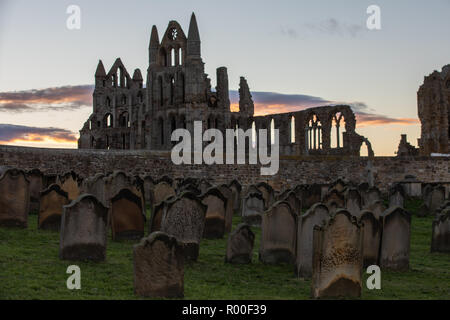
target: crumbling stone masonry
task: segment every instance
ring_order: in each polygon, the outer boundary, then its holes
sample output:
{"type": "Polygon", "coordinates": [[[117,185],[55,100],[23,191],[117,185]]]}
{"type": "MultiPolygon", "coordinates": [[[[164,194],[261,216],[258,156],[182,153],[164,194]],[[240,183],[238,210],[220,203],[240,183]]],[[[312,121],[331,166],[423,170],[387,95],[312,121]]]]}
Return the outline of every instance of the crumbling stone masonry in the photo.
{"type": "Polygon", "coordinates": [[[320,107],[289,113],[254,117],[254,102],[246,79],[241,76],[239,92],[239,112],[232,112],[230,107],[228,74],[225,67],[218,68],[216,90],[212,90],[210,78],[205,73],[201,52],[201,41],[195,15],[193,13],[187,37],[177,21],[170,21],[161,42],[155,25],[152,29],[149,48],[149,66],[147,72],[147,86],[143,88],[143,78],[140,70],[136,69],[131,77],[121,60],[117,59],[107,74],[101,60],[95,74],[95,90],[93,94],[93,112],[80,131],[79,149],[168,150],[172,149],[171,135],[174,130],[181,128],[188,129],[192,134],[195,121],[202,121],[204,130],[214,128],[222,131],[239,128],[249,130],[269,129],[268,140],[260,143],[271,145],[271,131],[276,128],[280,130],[280,153],[286,155],[358,155],[363,142],[368,146],[369,155],[373,155],[370,142],[355,132],[356,123],[355,116],[350,107],[345,105],[320,107]]]}

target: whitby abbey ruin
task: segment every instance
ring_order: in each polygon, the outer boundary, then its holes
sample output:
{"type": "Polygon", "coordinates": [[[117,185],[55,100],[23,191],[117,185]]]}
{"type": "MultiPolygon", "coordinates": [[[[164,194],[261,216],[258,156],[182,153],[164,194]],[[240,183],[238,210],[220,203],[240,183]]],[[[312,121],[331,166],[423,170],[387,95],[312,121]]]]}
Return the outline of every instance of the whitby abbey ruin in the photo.
{"type": "Polygon", "coordinates": [[[193,132],[193,121],[203,121],[204,130],[214,128],[223,131],[227,129],[265,129],[269,132],[275,128],[280,129],[280,153],[286,155],[359,155],[362,144],[365,143],[369,151],[369,156],[373,154],[369,141],[355,132],[356,123],[355,116],[350,107],[345,105],[319,107],[297,112],[264,116],[254,116],[254,104],[247,80],[241,76],[239,87],[239,112],[232,112],[230,107],[228,74],[225,67],[218,68],[216,89],[212,90],[211,81],[204,72],[204,63],[202,59],[200,34],[194,13],[191,20],[187,37],[177,21],[171,21],[160,42],[157,28],[153,25],[149,47],[149,66],[147,72],[147,85],[144,89],[142,72],[137,68],[131,77],[119,57],[107,74],[100,60],[95,75],[95,90],[93,96],[93,113],[80,132],[79,149],[168,150],[172,149],[171,135],[174,130],[183,128],[193,132]]]}

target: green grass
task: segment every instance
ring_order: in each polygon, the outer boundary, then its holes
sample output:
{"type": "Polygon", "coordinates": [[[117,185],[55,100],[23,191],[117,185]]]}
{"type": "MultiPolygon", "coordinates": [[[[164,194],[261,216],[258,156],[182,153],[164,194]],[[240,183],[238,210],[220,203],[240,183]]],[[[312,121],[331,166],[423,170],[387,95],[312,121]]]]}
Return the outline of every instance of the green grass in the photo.
{"type": "MultiPolygon", "coordinates": [[[[58,259],[59,237],[58,233],[37,230],[37,216],[30,216],[28,230],[21,230],[0,228],[0,299],[137,299],[133,292],[133,277],[132,242],[112,242],[110,237],[108,242],[106,263],[91,263],[87,262],[71,263],[58,259]],[[82,290],[69,291],[66,287],[66,281],[69,276],[66,272],[67,267],[73,263],[81,267],[82,290]]],[[[219,240],[203,240],[201,244],[199,262],[185,266],[185,299],[200,299],[310,299],[311,280],[296,279],[292,266],[285,265],[277,266],[264,265],[259,262],[257,254],[259,246],[260,231],[254,227],[256,238],[252,265],[232,265],[223,263],[227,238],[219,240]]],[[[412,221],[410,271],[401,273],[382,271],[382,290],[367,290],[364,281],[362,299],[450,299],[450,255],[430,253],[432,217],[419,218],[414,215],[412,221]]],[[[407,202],[407,209],[415,213],[420,204],[416,201],[407,202]]],[[[235,218],[234,226],[240,222],[240,218],[235,218]]]]}

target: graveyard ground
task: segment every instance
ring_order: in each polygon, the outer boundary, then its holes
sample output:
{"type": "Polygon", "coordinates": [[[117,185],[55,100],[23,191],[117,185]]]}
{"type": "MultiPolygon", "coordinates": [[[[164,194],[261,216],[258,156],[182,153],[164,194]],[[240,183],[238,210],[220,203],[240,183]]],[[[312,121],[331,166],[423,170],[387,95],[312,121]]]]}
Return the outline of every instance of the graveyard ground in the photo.
{"type": "MultiPolygon", "coordinates": [[[[37,231],[37,216],[31,215],[29,221],[29,228],[25,230],[12,230],[0,228],[0,299],[136,299],[133,293],[133,275],[132,242],[112,242],[109,237],[107,252],[107,261],[103,263],[69,263],[58,259],[59,233],[37,231]],[[65,269],[72,264],[77,264],[81,269],[82,290],[70,292],[66,287],[67,274],[65,269]]],[[[260,231],[253,227],[256,236],[253,263],[249,265],[231,265],[223,263],[227,238],[219,240],[202,240],[199,261],[185,267],[185,299],[310,299],[310,280],[296,279],[292,266],[276,266],[264,265],[259,262],[257,254],[259,246],[260,231]]],[[[413,213],[411,245],[410,271],[403,273],[382,271],[382,289],[370,291],[364,285],[362,299],[450,299],[450,255],[430,253],[432,217],[418,218],[415,214],[420,204],[417,200],[407,203],[407,209],[413,213]]],[[[237,216],[234,220],[234,225],[239,224],[240,220],[237,216]]]]}

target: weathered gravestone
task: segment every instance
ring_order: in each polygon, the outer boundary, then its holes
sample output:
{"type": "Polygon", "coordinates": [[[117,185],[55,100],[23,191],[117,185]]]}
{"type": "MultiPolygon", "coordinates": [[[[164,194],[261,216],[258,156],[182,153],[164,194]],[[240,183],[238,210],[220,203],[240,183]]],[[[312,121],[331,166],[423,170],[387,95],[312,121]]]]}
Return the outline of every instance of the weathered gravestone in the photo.
{"type": "Polygon", "coordinates": [[[360,297],[362,286],[363,250],[363,233],[360,225],[355,218],[347,210],[339,210],[334,217],[333,217],[322,227],[316,226],[314,230],[313,251],[313,265],[312,296],[315,298],[348,297],[355,298],[360,297]]]}
{"type": "Polygon", "coordinates": [[[379,220],[383,214],[387,209],[382,200],[379,200],[374,202],[369,206],[365,209],[372,212],[377,220],[379,220]]]}
{"type": "Polygon", "coordinates": [[[176,196],[176,194],[175,190],[171,185],[166,182],[168,181],[161,181],[155,185],[153,194],[154,198],[154,202],[153,205],[156,205],[166,200],[171,197],[176,196]]]}
{"type": "Polygon", "coordinates": [[[27,228],[28,224],[29,204],[30,199],[29,192],[29,182],[23,170],[7,167],[0,167],[0,226],[7,227],[27,228]]]}
{"type": "Polygon", "coordinates": [[[154,197],[153,193],[155,184],[155,182],[151,176],[147,175],[148,176],[145,176],[143,180],[144,180],[145,199],[147,204],[151,204],[150,205],[154,203],[154,197]]]}
{"type": "Polygon", "coordinates": [[[299,217],[297,232],[297,244],[296,248],[297,252],[296,257],[296,272],[298,277],[307,278],[312,278],[313,246],[313,232],[316,225],[321,225],[329,220],[330,214],[327,206],[321,203],[317,203],[310,208],[303,216],[299,217]]]}
{"type": "Polygon", "coordinates": [[[30,209],[29,210],[30,214],[39,214],[39,208],[40,204],[39,200],[40,196],[40,192],[44,190],[44,176],[42,172],[38,169],[34,169],[27,172],[26,176],[29,182],[30,205],[30,209]]]}
{"type": "Polygon", "coordinates": [[[63,207],[69,204],[68,194],[57,184],[52,184],[49,188],[45,190],[40,193],[40,209],[38,217],[38,228],[45,230],[59,231],[60,229],[62,215],[63,211],[63,207]]]}
{"type": "Polygon", "coordinates": [[[167,202],[164,215],[162,219],[161,227],[161,231],[170,235],[174,236],[185,245],[185,259],[195,261],[198,259],[199,247],[204,231],[206,211],[206,207],[193,193],[184,193],[175,198],[167,202]]]}
{"type": "Polygon", "coordinates": [[[324,198],[323,201],[330,209],[333,208],[333,210],[345,208],[345,196],[337,190],[335,189],[331,189],[324,198]]]}
{"type": "Polygon", "coordinates": [[[259,254],[260,261],[267,264],[276,264],[283,263],[294,264],[296,252],[295,253],[296,243],[296,227],[297,229],[296,217],[292,211],[290,204],[284,201],[273,204],[270,209],[263,214],[261,226],[261,240],[259,254]]]}
{"type": "Polygon", "coordinates": [[[252,226],[260,226],[263,213],[264,213],[264,200],[262,195],[259,191],[258,193],[251,193],[246,196],[243,200],[242,209],[242,217],[244,222],[252,226]]]}
{"type": "Polygon", "coordinates": [[[99,173],[94,176],[88,178],[83,181],[82,190],[83,194],[91,194],[95,196],[99,201],[101,201],[104,206],[109,206],[109,201],[107,193],[106,195],[105,181],[105,177],[103,174],[99,173]]]}
{"type": "Polygon", "coordinates": [[[262,182],[260,184],[259,182],[256,186],[263,196],[265,205],[265,210],[266,210],[274,203],[275,197],[275,193],[273,189],[268,183],[262,182]]]}
{"type": "Polygon", "coordinates": [[[148,238],[143,238],[140,243],[134,246],[133,254],[134,262],[134,290],[135,294],[142,297],[161,298],[180,298],[184,297],[184,247],[176,238],[161,232],[156,232],[151,234],[148,238]]]}
{"type": "Polygon", "coordinates": [[[71,201],[77,199],[80,194],[80,184],[79,186],[80,179],[76,173],[72,171],[59,176],[58,177],[58,183],[61,187],[61,189],[68,193],[69,201],[71,201]]]}
{"type": "Polygon", "coordinates": [[[353,216],[360,217],[361,213],[362,205],[362,198],[358,190],[354,188],[347,188],[344,195],[345,199],[345,207],[353,216]]]}
{"type": "Polygon", "coordinates": [[[294,190],[294,191],[299,199],[301,200],[302,204],[305,208],[309,208],[315,204],[321,202],[322,198],[322,186],[318,184],[314,184],[310,185],[298,185],[294,190]]]}
{"type": "Polygon", "coordinates": [[[114,172],[106,177],[105,178],[105,188],[106,200],[108,204],[115,195],[119,193],[122,189],[130,188],[131,184],[131,180],[130,178],[125,172],[121,171],[114,171],[114,172]]]}
{"type": "Polygon", "coordinates": [[[433,215],[437,213],[439,209],[445,201],[445,187],[441,185],[427,185],[424,190],[424,203],[419,211],[419,216],[433,215]]]}
{"type": "Polygon", "coordinates": [[[330,184],[328,192],[329,191],[335,190],[339,193],[344,193],[345,190],[348,184],[348,182],[341,178],[338,178],[338,179],[330,184]]]}
{"type": "Polygon", "coordinates": [[[389,191],[389,207],[399,207],[404,208],[405,197],[406,195],[403,188],[401,184],[395,184],[389,191]]]}
{"type": "Polygon", "coordinates": [[[70,205],[64,207],[61,223],[59,256],[62,260],[79,261],[87,260],[98,261],[102,261],[106,259],[107,232],[107,227],[108,209],[97,199],[92,195],[85,194],[80,196],[77,200],[72,201],[70,205]]]}
{"type": "Polygon", "coordinates": [[[400,271],[409,270],[410,241],[410,235],[411,215],[401,207],[392,207],[385,212],[382,217],[383,232],[382,233],[381,247],[380,264],[381,268],[400,271]]]}
{"type": "Polygon", "coordinates": [[[223,184],[217,187],[223,195],[227,200],[226,203],[225,224],[225,232],[227,233],[231,232],[232,228],[232,222],[234,211],[234,204],[233,193],[231,189],[231,188],[227,186],[229,185],[223,184]]]}
{"type": "Polygon", "coordinates": [[[370,207],[374,202],[381,200],[381,194],[380,190],[376,187],[370,187],[366,192],[362,194],[363,202],[363,207],[366,209],[370,207]]]}
{"type": "Polygon", "coordinates": [[[123,189],[111,199],[111,222],[112,236],[113,240],[124,240],[122,239],[132,240],[141,239],[144,235],[145,216],[143,215],[141,199],[129,189],[123,189]]]}
{"type": "Polygon", "coordinates": [[[203,203],[207,208],[206,212],[205,225],[203,237],[209,239],[220,239],[224,237],[225,231],[225,223],[227,204],[227,198],[222,194],[218,188],[210,188],[207,192],[203,194],[201,198],[203,203]]]}
{"type": "Polygon", "coordinates": [[[432,235],[431,252],[450,253],[450,208],[446,208],[439,214],[437,216],[432,225],[432,235]]]}
{"type": "Polygon", "coordinates": [[[290,191],[281,199],[279,200],[284,201],[285,201],[289,203],[294,214],[294,215],[299,216],[301,215],[302,211],[302,204],[300,199],[299,199],[294,191],[290,191]]]}
{"type": "Polygon", "coordinates": [[[363,243],[363,264],[365,268],[370,266],[379,264],[379,256],[381,241],[382,230],[382,226],[380,221],[371,211],[365,210],[361,213],[360,221],[363,227],[363,234],[364,238],[363,243]]]}
{"type": "Polygon", "coordinates": [[[410,175],[406,175],[404,180],[400,183],[404,189],[405,193],[408,197],[419,198],[422,196],[422,185],[420,181],[418,181],[416,177],[410,175]]]}
{"type": "Polygon", "coordinates": [[[240,224],[229,236],[227,244],[225,262],[233,264],[247,264],[251,263],[255,237],[254,233],[251,230],[250,226],[245,224],[240,224]]]}
{"type": "Polygon", "coordinates": [[[242,199],[241,198],[242,186],[238,181],[234,179],[234,180],[230,182],[228,186],[232,190],[233,198],[233,212],[239,212],[240,207],[242,199]]]}
{"type": "Polygon", "coordinates": [[[202,179],[199,181],[198,188],[202,194],[206,192],[206,191],[212,187],[213,187],[213,185],[205,179],[202,179]]]}

